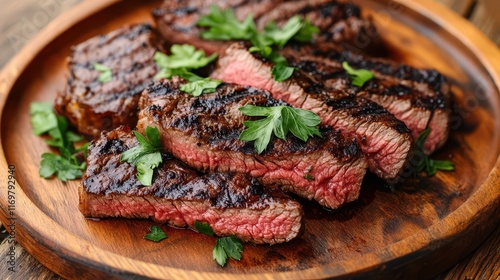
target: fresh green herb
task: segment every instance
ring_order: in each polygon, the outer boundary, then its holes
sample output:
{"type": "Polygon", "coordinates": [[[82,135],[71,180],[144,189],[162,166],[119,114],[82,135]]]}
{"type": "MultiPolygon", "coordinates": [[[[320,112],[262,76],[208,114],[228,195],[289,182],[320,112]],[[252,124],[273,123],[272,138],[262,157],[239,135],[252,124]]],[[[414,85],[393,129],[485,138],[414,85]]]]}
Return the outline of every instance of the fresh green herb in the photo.
{"type": "Polygon", "coordinates": [[[427,138],[430,133],[430,128],[425,129],[419,136],[415,142],[415,157],[413,157],[417,159],[417,162],[415,170],[415,174],[425,171],[429,177],[430,177],[436,174],[438,170],[449,171],[454,171],[454,166],[451,161],[435,160],[431,159],[425,154],[424,149],[424,145],[427,138]]]}
{"type": "Polygon", "coordinates": [[[185,44],[183,45],[173,44],[170,50],[171,54],[170,56],[160,52],[155,52],[154,59],[156,63],[160,68],[175,69],[184,69],[188,70],[195,69],[206,66],[214,60],[217,56],[217,53],[210,56],[206,56],[204,50],[197,50],[194,46],[185,44]]]}
{"type": "Polygon", "coordinates": [[[57,119],[54,113],[52,108],[52,104],[45,102],[34,102],[30,104],[30,108],[31,122],[33,133],[37,135],[40,135],[49,131],[57,127],[57,119]]]}
{"type": "Polygon", "coordinates": [[[208,236],[214,236],[214,233],[212,228],[209,224],[203,223],[197,220],[195,220],[194,225],[195,229],[200,233],[204,234],[208,236]]]}
{"type": "Polygon", "coordinates": [[[301,42],[309,42],[313,39],[313,35],[319,32],[319,29],[311,24],[308,19],[304,20],[299,16],[295,16],[288,20],[281,29],[273,22],[268,22],[261,33],[257,30],[252,15],[247,16],[243,22],[238,21],[233,11],[229,9],[223,10],[212,4],[209,14],[201,17],[197,23],[200,26],[209,28],[201,34],[202,38],[212,40],[247,40],[251,42],[253,46],[248,50],[251,52],[258,52],[263,57],[276,64],[272,70],[273,77],[279,82],[286,80],[293,74],[294,68],[288,66],[285,58],[275,51],[273,47],[282,48],[291,40],[295,40],[301,42]]]}
{"type": "Polygon", "coordinates": [[[159,242],[164,239],[168,238],[167,234],[158,226],[154,225],[150,227],[150,233],[146,234],[144,237],[144,239],[151,240],[149,241],[159,242]]]}
{"type": "Polygon", "coordinates": [[[79,163],[75,157],[65,157],[51,153],[43,153],[42,156],[41,166],[39,170],[39,175],[44,178],[48,178],[53,176],[55,173],[59,180],[66,182],[67,180],[71,180],[79,178],[82,176],[82,172],[85,168],[85,162],[79,163]]]}
{"type": "Polygon", "coordinates": [[[89,143],[84,144],[78,148],[75,147],[75,143],[83,140],[83,137],[76,134],[69,130],[69,125],[67,119],[61,116],[55,114],[50,103],[40,102],[34,102],[30,104],[31,123],[33,131],[36,135],[40,135],[46,133],[51,137],[46,140],[47,144],[58,149],[61,155],[46,153],[42,154],[42,160],[40,164],[39,175],[44,178],[49,178],[55,175],[60,180],[65,182],[69,180],[80,178],[86,166],[85,162],[77,156],[81,151],[86,157],[86,151],[89,143]]]}
{"type": "Polygon", "coordinates": [[[308,138],[315,135],[322,137],[317,126],[321,123],[319,116],[310,111],[287,106],[265,107],[247,105],[239,109],[242,113],[248,116],[265,116],[266,118],[254,121],[246,121],[242,123],[247,127],[240,135],[240,139],[246,141],[251,141],[255,140],[254,146],[259,154],[265,150],[270,141],[272,133],[279,138],[286,139],[286,135],[290,132],[298,138],[305,142],[308,138]]]}
{"type": "Polygon", "coordinates": [[[160,52],[155,52],[154,59],[160,70],[155,78],[170,78],[173,76],[179,76],[190,82],[181,86],[180,90],[191,94],[194,96],[199,96],[204,93],[209,93],[214,92],[217,87],[223,82],[221,81],[201,77],[191,72],[191,70],[206,66],[214,60],[217,56],[217,54],[206,56],[204,50],[196,50],[194,46],[190,45],[178,45],[174,44],[171,48],[171,54],[170,56],[160,52]]]}
{"type": "Polygon", "coordinates": [[[256,29],[252,14],[248,15],[242,23],[236,17],[233,11],[229,9],[223,10],[215,5],[211,5],[209,15],[201,16],[197,23],[197,26],[208,27],[209,29],[201,33],[201,38],[208,40],[249,40],[256,29]]]}
{"type": "Polygon", "coordinates": [[[274,65],[272,69],[272,74],[275,80],[279,82],[285,81],[286,80],[292,76],[295,69],[295,68],[282,64],[276,64],[278,65],[274,65]]]}
{"type": "Polygon", "coordinates": [[[223,82],[219,80],[211,80],[210,78],[206,78],[204,79],[190,82],[181,86],[180,89],[181,90],[190,94],[196,97],[201,95],[202,94],[215,92],[217,87],[223,82]]]}
{"type": "Polygon", "coordinates": [[[243,251],[243,246],[241,242],[238,238],[234,236],[226,237],[217,239],[215,246],[213,250],[213,259],[216,260],[219,265],[223,266],[226,264],[228,257],[237,260],[241,260],[241,254],[243,251]]]}
{"type": "Polygon", "coordinates": [[[312,174],[306,173],[304,176],[304,178],[309,181],[310,181],[314,180],[314,176],[310,175],[312,174]]]}
{"type": "Polygon", "coordinates": [[[100,64],[96,62],[96,63],[93,64],[96,71],[97,70],[99,72],[98,81],[102,83],[106,83],[111,81],[112,79],[112,69],[104,65],[100,64]]]}
{"type": "Polygon", "coordinates": [[[352,79],[352,83],[354,86],[361,87],[367,82],[373,78],[374,78],[374,74],[368,70],[362,69],[357,70],[351,67],[348,63],[349,62],[343,61],[342,66],[347,73],[351,78],[352,79]]]}
{"type": "Polygon", "coordinates": [[[145,186],[150,186],[152,183],[154,169],[162,162],[162,154],[161,156],[162,145],[159,132],[157,128],[148,126],[145,130],[146,137],[136,131],[132,131],[140,144],[126,151],[122,154],[120,159],[122,162],[126,161],[135,165],[137,169],[137,179],[145,186]]]}

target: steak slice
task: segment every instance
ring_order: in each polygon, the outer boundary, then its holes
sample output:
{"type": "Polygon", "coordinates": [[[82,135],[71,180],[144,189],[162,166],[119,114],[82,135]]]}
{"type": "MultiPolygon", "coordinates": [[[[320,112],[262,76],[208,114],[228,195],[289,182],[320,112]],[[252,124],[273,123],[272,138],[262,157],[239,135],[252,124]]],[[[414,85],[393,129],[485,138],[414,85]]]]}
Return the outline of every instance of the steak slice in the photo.
{"type": "Polygon", "coordinates": [[[371,19],[363,18],[359,7],[353,4],[335,0],[295,0],[291,1],[279,0],[227,0],[221,1],[211,0],[207,1],[195,0],[180,0],[174,1],[166,0],[161,7],[152,12],[161,35],[170,43],[185,44],[190,44],[210,54],[215,52],[222,53],[233,42],[215,41],[207,41],[202,39],[200,34],[203,29],[195,25],[202,14],[208,14],[210,5],[216,5],[223,9],[232,9],[240,21],[245,19],[247,15],[252,14],[256,22],[257,28],[262,29],[268,22],[273,21],[280,27],[294,15],[300,15],[310,20],[312,24],[319,27],[321,33],[317,38],[319,42],[331,42],[345,47],[349,49],[371,53],[377,53],[383,51],[383,44],[371,19]]]}
{"type": "Polygon", "coordinates": [[[425,144],[425,150],[429,153],[440,147],[446,142],[449,129],[449,117],[451,97],[449,84],[444,76],[434,70],[418,69],[384,59],[373,58],[354,54],[350,52],[343,52],[339,49],[336,53],[329,50],[319,50],[321,48],[303,45],[285,48],[282,53],[287,59],[291,66],[296,67],[313,76],[318,80],[323,82],[326,87],[369,99],[385,108],[397,118],[405,123],[412,132],[414,140],[427,128],[431,128],[431,132],[425,144]],[[362,87],[358,87],[351,84],[351,80],[342,66],[342,61],[347,61],[354,69],[366,69],[374,73],[375,78],[369,81],[362,87]]]}
{"type": "Polygon", "coordinates": [[[138,103],[141,93],[150,82],[157,72],[157,67],[153,59],[154,53],[162,45],[154,30],[147,24],[139,24],[120,28],[107,34],[94,37],[73,47],[69,63],[70,73],[66,89],[58,93],[55,102],[55,108],[59,114],[66,116],[70,121],[84,135],[97,137],[104,130],[110,130],[122,124],[135,127],[137,121],[138,103]],[[102,83],[98,81],[99,72],[94,68],[94,63],[99,63],[111,68],[113,74],[111,82],[102,83]]]}
{"type": "Polygon", "coordinates": [[[227,49],[225,54],[219,58],[217,70],[212,74],[212,78],[218,79],[228,82],[243,84],[270,91],[273,97],[284,101],[293,106],[313,111],[319,115],[323,123],[331,126],[342,131],[347,137],[356,139],[367,157],[371,171],[380,177],[386,179],[396,178],[405,167],[407,161],[411,155],[413,142],[409,130],[404,123],[398,120],[386,110],[380,106],[364,98],[352,97],[346,92],[327,88],[322,82],[302,71],[296,71],[291,79],[283,82],[274,81],[271,71],[272,65],[255,54],[248,52],[246,44],[236,43],[227,49]]]}
{"type": "Polygon", "coordinates": [[[268,92],[250,87],[231,84],[224,84],[218,87],[216,93],[202,95],[199,99],[180,91],[179,87],[184,82],[179,79],[160,81],[150,86],[141,96],[138,130],[143,132],[147,126],[155,126],[159,129],[164,146],[175,156],[192,167],[202,171],[234,172],[247,174],[258,179],[264,184],[277,184],[292,192],[309,199],[314,199],[326,207],[336,208],[347,202],[357,199],[367,165],[355,141],[346,139],[337,132],[328,127],[321,128],[322,137],[314,137],[305,142],[293,136],[285,140],[274,138],[263,153],[257,154],[252,142],[239,141],[239,136],[244,129],[243,121],[251,119],[242,114],[238,109],[247,104],[267,107],[286,104],[270,97],[268,92]]]}
{"type": "Polygon", "coordinates": [[[152,186],[142,186],[136,176],[136,168],[128,162],[120,162],[120,157],[123,152],[137,145],[137,141],[129,128],[122,126],[112,131],[104,133],[90,145],[87,161],[88,166],[80,187],[80,202],[79,207],[84,216],[98,218],[113,217],[151,219],[157,222],[166,223],[172,226],[193,228],[196,220],[210,225],[216,235],[223,236],[235,235],[243,241],[259,244],[264,243],[272,244],[286,242],[300,235],[304,227],[302,206],[287,196],[277,187],[264,187],[256,180],[243,174],[227,173],[215,173],[199,175],[182,163],[168,155],[164,155],[163,163],[156,169],[152,186]]]}

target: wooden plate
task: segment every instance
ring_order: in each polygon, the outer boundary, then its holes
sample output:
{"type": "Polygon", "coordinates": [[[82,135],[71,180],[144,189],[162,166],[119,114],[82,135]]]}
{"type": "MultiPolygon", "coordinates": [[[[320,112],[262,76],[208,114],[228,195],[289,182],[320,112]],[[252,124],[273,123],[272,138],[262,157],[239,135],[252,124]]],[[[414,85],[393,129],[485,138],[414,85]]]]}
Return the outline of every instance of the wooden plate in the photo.
{"type": "Polygon", "coordinates": [[[434,177],[408,181],[391,192],[375,177],[367,177],[359,200],[335,212],[329,212],[311,203],[305,203],[307,223],[305,236],[286,244],[271,246],[246,246],[241,262],[231,261],[222,269],[212,260],[211,251],[216,240],[190,231],[163,227],[170,237],[159,244],[142,239],[152,221],[114,219],[98,221],[85,220],[77,209],[77,181],[64,184],[56,180],[43,180],[38,175],[40,155],[49,149],[42,138],[33,135],[29,122],[29,105],[31,101],[53,100],[56,92],[64,87],[67,71],[65,62],[71,46],[92,36],[110,31],[126,23],[151,21],[150,10],[159,5],[159,1],[85,1],[75,9],[56,20],[12,60],[1,74],[0,86],[1,126],[1,219],[4,224],[15,221],[14,233],[19,243],[47,267],[66,278],[125,277],[231,279],[235,277],[252,279],[273,278],[283,279],[367,276],[388,277],[430,276],[442,271],[475,248],[499,220],[499,201],[500,104],[499,97],[500,52],[492,43],[465,21],[431,0],[393,2],[366,0],[361,3],[373,16],[385,40],[398,59],[419,67],[433,67],[451,77],[457,102],[453,109],[451,138],[444,148],[436,154],[436,158],[450,158],[456,165],[456,172],[438,174],[434,177]],[[7,195],[8,165],[14,166],[17,183],[13,198],[7,195]]]}

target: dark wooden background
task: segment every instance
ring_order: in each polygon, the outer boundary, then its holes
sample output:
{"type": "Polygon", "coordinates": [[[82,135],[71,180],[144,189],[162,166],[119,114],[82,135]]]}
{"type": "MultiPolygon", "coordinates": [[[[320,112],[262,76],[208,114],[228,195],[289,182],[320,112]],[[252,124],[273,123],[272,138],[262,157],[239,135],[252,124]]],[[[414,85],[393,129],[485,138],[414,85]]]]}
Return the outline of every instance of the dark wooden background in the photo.
{"type": "MultiPolygon", "coordinates": [[[[17,52],[34,36],[56,16],[72,7],[82,0],[24,0],[20,1],[0,0],[0,67],[4,66],[13,55],[17,52]]],[[[500,280],[500,225],[478,249],[454,266],[436,277],[436,279],[452,280],[457,279],[482,279],[486,280],[495,279],[500,280]]],[[[493,42],[500,46],[500,0],[436,0],[448,6],[456,12],[467,18],[483,32],[490,37],[493,42]]],[[[0,275],[0,279],[62,279],[43,266],[26,252],[20,245],[16,245],[16,273],[8,271],[6,255],[11,245],[6,242],[7,233],[4,227],[0,227],[0,275]]],[[[98,0],[85,0],[89,2],[98,0]]]]}

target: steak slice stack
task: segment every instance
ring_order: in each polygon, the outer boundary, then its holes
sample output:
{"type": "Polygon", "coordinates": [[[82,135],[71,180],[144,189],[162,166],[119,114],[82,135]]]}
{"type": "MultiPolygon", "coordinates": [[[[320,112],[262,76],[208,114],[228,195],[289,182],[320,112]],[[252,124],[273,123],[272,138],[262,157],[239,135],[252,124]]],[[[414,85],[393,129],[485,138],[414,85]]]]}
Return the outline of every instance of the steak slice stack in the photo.
{"type": "Polygon", "coordinates": [[[77,127],[78,131],[89,136],[97,137],[102,130],[110,130],[122,124],[134,127],[137,121],[138,103],[141,93],[150,82],[157,72],[157,67],[153,60],[154,53],[161,47],[161,42],[153,29],[148,24],[140,24],[120,28],[107,34],[94,37],[73,47],[69,62],[70,74],[66,89],[58,94],[55,103],[55,107],[58,113],[67,117],[73,125],[77,127]],[[112,69],[112,81],[100,83],[98,79],[100,73],[94,67],[94,63],[99,63],[112,69]]]}
{"type": "Polygon", "coordinates": [[[302,71],[296,71],[291,78],[283,82],[276,82],[272,75],[271,64],[254,53],[250,53],[244,43],[235,43],[218,59],[218,68],[211,74],[212,78],[218,79],[228,82],[243,84],[270,91],[273,98],[282,100],[293,106],[313,111],[319,115],[323,123],[340,130],[349,137],[356,139],[367,157],[371,171],[380,177],[386,179],[396,178],[403,170],[411,154],[413,142],[410,131],[405,124],[397,119],[385,109],[373,102],[362,98],[352,96],[345,91],[328,88],[314,76],[302,71]]]}
{"type": "Polygon", "coordinates": [[[277,184],[290,191],[309,199],[314,199],[326,207],[336,208],[347,202],[357,199],[362,180],[366,172],[367,164],[355,141],[346,139],[336,131],[326,127],[321,128],[322,138],[314,137],[305,142],[293,136],[289,136],[287,140],[272,139],[270,144],[262,154],[257,153],[252,142],[239,141],[239,136],[244,129],[243,121],[251,119],[242,114],[238,109],[247,104],[267,107],[286,104],[270,97],[268,92],[250,87],[231,84],[224,84],[218,87],[216,93],[202,95],[197,98],[180,91],[178,87],[184,83],[181,79],[174,78],[173,80],[163,80],[148,87],[141,97],[138,130],[143,132],[147,126],[153,126],[159,129],[164,146],[176,157],[192,167],[202,171],[232,172],[243,173],[259,179],[264,185],[277,184]]]}
{"type": "Polygon", "coordinates": [[[216,5],[223,9],[231,9],[240,21],[245,19],[247,15],[252,14],[258,29],[262,29],[266,24],[272,21],[280,26],[295,15],[300,15],[310,20],[313,25],[319,27],[320,31],[317,40],[321,42],[331,42],[352,50],[374,53],[383,52],[383,45],[372,21],[361,16],[360,7],[346,1],[328,0],[295,0],[291,1],[279,0],[226,0],[222,1],[178,0],[174,1],[166,0],[161,8],[156,9],[152,12],[159,30],[162,36],[171,43],[184,44],[190,44],[202,49],[209,54],[216,52],[222,53],[232,42],[214,41],[203,40],[200,36],[202,30],[196,24],[201,15],[209,14],[210,5],[216,5]]]}
{"type": "Polygon", "coordinates": [[[343,91],[355,96],[363,97],[373,101],[385,108],[397,118],[405,123],[412,132],[414,140],[427,128],[431,128],[431,133],[426,140],[425,147],[426,151],[430,153],[443,145],[447,140],[449,128],[450,96],[450,86],[443,75],[434,70],[418,69],[406,65],[393,62],[386,59],[374,58],[341,51],[339,47],[338,51],[331,51],[334,47],[323,48],[323,44],[314,46],[303,44],[299,45],[293,45],[284,49],[282,53],[287,59],[291,66],[296,67],[320,80],[327,88],[343,91]],[[351,84],[351,79],[341,65],[343,61],[348,62],[350,66],[356,69],[368,69],[376,76],[362,87],[358,87],[351,84]]]}
{"type": "Polygon", "coordinates": [[[108,133],[104,133],[90,145],[87,161],[88,166],[80,188],[80,210],[84,216],[97,218],[112,217],[135,218],[148,218],[177,227],[193,227],[196,220],[210,225],[216,235],[223,236],[235,235],[243,241],[259,244],[264,243],[272,244],[286,242],[300,235],[303,230],[303,211],[301,205],[284,194],[277,187],[263,187],[258,181],[243,174],[225,173],[215,173],[199,175],[182,163],[168,155],[164,155],[163,163],[158,167],[151,186],[142,186],[137,179],[135,166],[127,162],[120,162],[120,157],[123,152],[137,145],[137,140],[128,127],[122,126],[108,133]]]}

